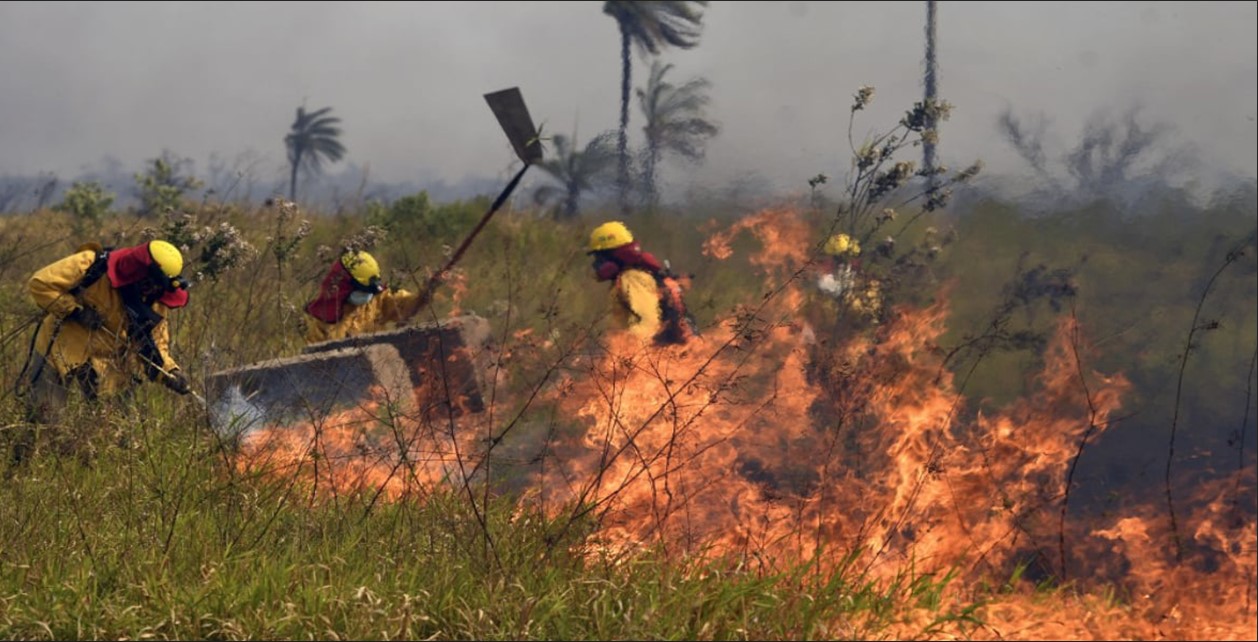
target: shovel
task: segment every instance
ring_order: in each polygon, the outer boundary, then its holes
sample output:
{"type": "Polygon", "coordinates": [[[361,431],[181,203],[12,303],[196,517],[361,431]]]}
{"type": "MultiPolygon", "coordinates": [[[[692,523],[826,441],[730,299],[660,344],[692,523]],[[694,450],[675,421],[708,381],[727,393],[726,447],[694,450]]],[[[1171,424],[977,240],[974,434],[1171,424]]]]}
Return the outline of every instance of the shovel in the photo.
{"type": "Polygon", "coordinates": [[[416,313],[428,305],[435,289],[445,278],[489,220],[503,204],[514,190],[529,167],[542,159],[542,150],[539,136],[518,88],[513,87],[484,95],[486,100],[511,144],[517,156],[524,164],[494,201],[489,209],[443,267],[432,275],[421,292],[420,303],[416,309],[416,313]]]}

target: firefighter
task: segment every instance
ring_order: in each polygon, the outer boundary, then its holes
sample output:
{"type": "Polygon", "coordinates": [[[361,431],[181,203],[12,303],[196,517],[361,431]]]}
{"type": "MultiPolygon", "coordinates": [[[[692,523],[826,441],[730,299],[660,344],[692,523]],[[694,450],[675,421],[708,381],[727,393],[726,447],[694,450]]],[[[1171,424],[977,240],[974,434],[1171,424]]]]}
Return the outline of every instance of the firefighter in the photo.
{"type": "Polygon", "coordinates": [[[155,240],[134,246],[108,250],[95,243],[84,244],[76,252],[37,271],[27,282],[28,295],[46,313],[32,338],[31,350],[19,379],[19,390],[24,398],[29,420],[38,423],[54,423],[73,388],[90,401],[122,395],[144,380],[158,381],[180,395],[191,393],[189,381],[171,355],[167,314],[186,305],[189,297],[182,275],[183,257],[179,250],[167,241],[155,240]]]}
{"type": "Polygon", "coordinates": [[[882,302],[880,283],[862,272],[859,258],[861,250],[858,240],[840,232],[829,237],[823,246],[823,251],[829,258],[828,269],[818,278],[817,286],[856,315],[875,319],[881,314],[882,302]]]}
{"type": "Polygon", "coordinates": [[[856,270],[859,266],[860,245],[858,241],[843,233],[839,233],[828,237],[823,247],[823,251],[829,258],[826,269],[818,280],[818,287],[838,299],[842,299],[844,295],[852,289],[856,280],[856,270]]]}
{"type": "Polygon", "coordinates": [[[367,252],[348,250],[334,263],[322,282],[318,296],[305,306],[307,327],[306,340],[308,344],[337,339],[390,329],[390,325],[406,320],[417,313],[422,304],[421,296],[402,289],[392,290],[382,282],[380,268],[375,258],[367,252]]]}
{"type": "Polygon", "coordinates": [[[591,233],[587,254],[593,256],[593,267],[597,281],[613,281],[612,294],[615,313],[634,335],[659,345],[682,344],[697,335],[693,319],[688,315],[682,296],[682,287],[675,275],[650,253],[642,250],[627,227],[620,221],[611,221],[598,226],[591,233]]]}

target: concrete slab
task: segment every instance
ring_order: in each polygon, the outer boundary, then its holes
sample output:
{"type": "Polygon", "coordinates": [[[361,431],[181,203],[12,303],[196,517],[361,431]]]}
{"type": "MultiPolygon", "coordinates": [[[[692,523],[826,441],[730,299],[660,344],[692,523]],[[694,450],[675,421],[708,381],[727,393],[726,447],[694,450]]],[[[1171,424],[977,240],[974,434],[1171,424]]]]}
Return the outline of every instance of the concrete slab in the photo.
{"type": "Polygon", "coordinates": [[[450,413],[456,416],[484,411],[485,406],[482,394],[492,360],[489,321],[476,315],[463,315],[432,323],[416,324],[398,329],[312,344],[304,348],[303,353],[312,354],[370,345],[388,345],[396,349],[409,372],[421,411],[429,417],[450,413]]]}
{"type": "Polygon", "coordinates": [[[232,440],[255,429],[302,424],[318,424],[330,417],[349,411],[412,413],[417,409],[411,377],[396,348],[385,343],[346,347],[288,358],[276,359],[214,373],[207,380],[207,395],[212,426],[221,435],[232,440]]]}

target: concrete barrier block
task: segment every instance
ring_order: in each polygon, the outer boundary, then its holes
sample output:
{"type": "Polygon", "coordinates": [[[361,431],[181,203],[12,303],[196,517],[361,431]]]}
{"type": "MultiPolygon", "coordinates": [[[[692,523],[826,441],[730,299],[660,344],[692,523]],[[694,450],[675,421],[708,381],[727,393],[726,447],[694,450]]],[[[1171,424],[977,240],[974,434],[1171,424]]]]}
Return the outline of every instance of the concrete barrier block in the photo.
{"type": "Polygon", "coordinates": [[[255,429],[300,424],[316,425],[339,414],[366,409],[379,413],[383,405],[397,413],[415,412],[416,404],[409,370],[394,346],[384,343],[345,347],[287,358],[276,359],[214,373],[207,380],[207,395],[212,425],[219,434],[233,439],[255,429]]]}
{"type": "Polygon", "coordinates": [[[307,355],[370,345],[386,345],[394,347],[406,366],[423,413],[451,411],[456,417],[467,412],[482,412],[485,406],[482,394],[493,361],[490,328],[487,320],[476,315],[465,315],[431,323],[411,325],[396,330],[366,334],[308,345],[303,350],[307,355]]]}

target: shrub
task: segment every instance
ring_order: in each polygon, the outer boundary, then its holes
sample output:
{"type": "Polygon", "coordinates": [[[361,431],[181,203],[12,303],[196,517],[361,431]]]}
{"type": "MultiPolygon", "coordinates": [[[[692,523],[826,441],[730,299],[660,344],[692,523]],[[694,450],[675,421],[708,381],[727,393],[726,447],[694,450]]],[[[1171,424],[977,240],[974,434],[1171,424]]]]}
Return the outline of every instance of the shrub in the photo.
{"type": "Polygon", "coordinates": [[[76,226],[76,233],[82,233],[82,229],[86,224],[98,225],[109,212],[116,196],[106,190],[98,181],[91,182],[75,182],[65,193],[62,201],[54,206],[54,210],[71,214],[74,218],[76,226]]]}

